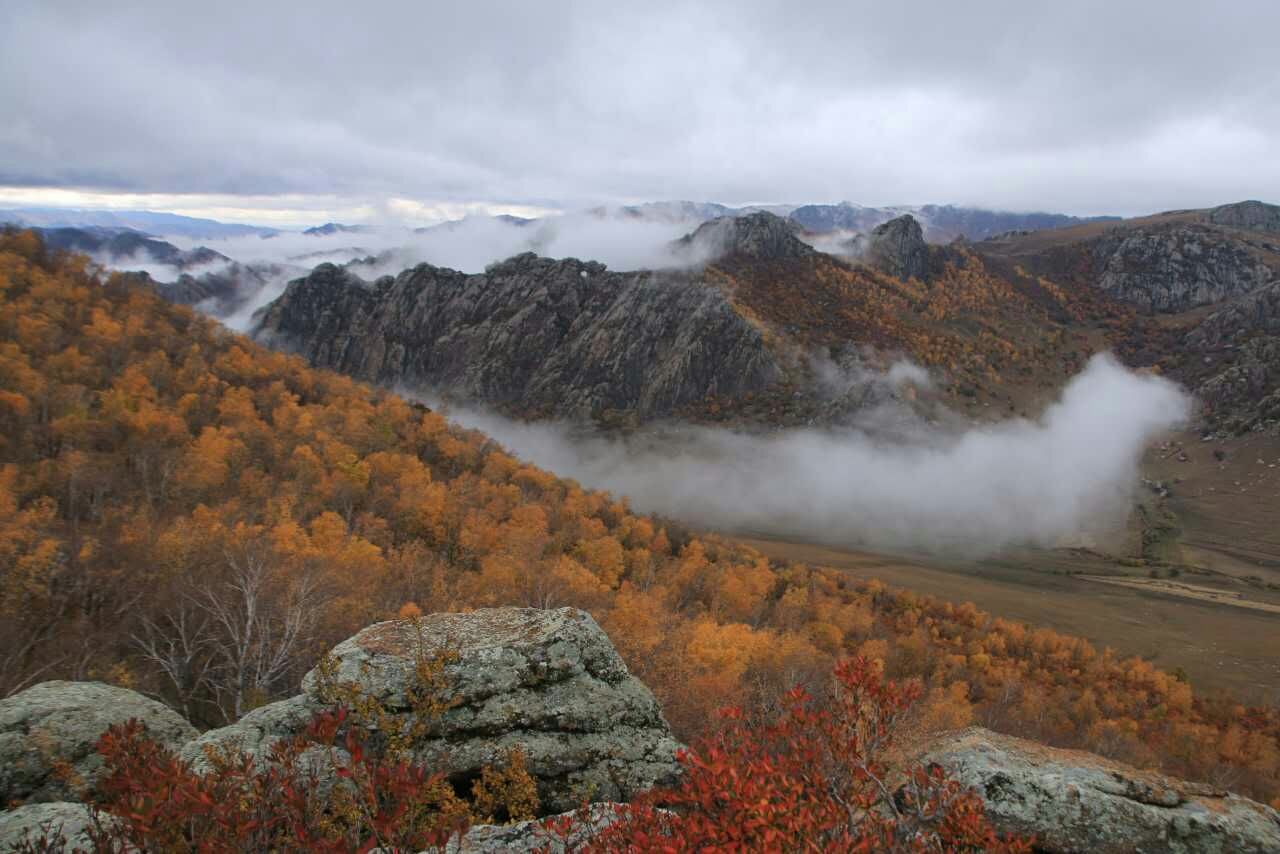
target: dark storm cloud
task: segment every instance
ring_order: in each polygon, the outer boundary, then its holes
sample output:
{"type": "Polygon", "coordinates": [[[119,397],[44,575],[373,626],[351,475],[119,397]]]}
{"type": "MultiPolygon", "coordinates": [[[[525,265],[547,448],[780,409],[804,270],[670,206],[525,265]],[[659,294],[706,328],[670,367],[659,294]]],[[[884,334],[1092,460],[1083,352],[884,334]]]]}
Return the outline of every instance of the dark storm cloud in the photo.
{"type": "Polygon", "coordinates": [[[850,2],[682,4],[383,2],[344,3],[0,2],[0,183],[159,193],[323,194],[366,199],[396,197],[538,203],[678,197],[736,202],[852,199],[869,203],[948,201],[1023,208],[1134,212],[1258,197],[1280,200],[1280,64],[1273,59],[1280,5],[1271,0],[1217,4],[1179,2],[854,4],[850,2]]]}

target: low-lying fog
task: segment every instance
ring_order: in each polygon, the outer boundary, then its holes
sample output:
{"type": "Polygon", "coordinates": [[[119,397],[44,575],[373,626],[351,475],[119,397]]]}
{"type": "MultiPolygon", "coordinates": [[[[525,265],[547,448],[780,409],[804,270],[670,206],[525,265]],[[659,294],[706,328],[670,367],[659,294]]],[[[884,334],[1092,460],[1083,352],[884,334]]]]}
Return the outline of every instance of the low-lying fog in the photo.
{"type": "MultiPolygon", "coordinates": [[[[577,213],[545,218],[522,225],[498,218],[474,217],[418,231],[399,224],[384,224],[359,231],[325,234],[281,233],[269,238],[250,235],[225,239],[196,239],[173,235],[157,235],[183,250],[206,246],[239,263],[260,268],[278,267],[266,276],[268,283],[247,297],[246,303],[233,314],[219,318],[236,331],[247,331],[254,312],[280,295],[289,281],[303,275],[320,263],[353,264],[352,272],[367,280],[395,274],[424,262],[476,274],[492,263],[529,251],[549,257],[573,257],[598,261],[615,270],[667,267],[690,263],[694,259],[672,255],[671,243],[696,228],[697,223],[638,219],[624,216],[577,213]]],[[[155,281],[172,282],[184,271],[194,276],[225,271],[228,262],[219,262],[183,271],[144,258],[96,258],[103,266],[124,270],[146,270],[155,281]]]]}
{"type": "Polygon", "coordinates": [[[487,433],[522,458],[587,486],[630,497],[633,508],[719,529],[886,550],[925,551],[980,556],[1014,545],[1057,546],[1104,535],[1124,526],[1138,481],[1137,466],[1144,444],[1187,417],[1190,399],[1172,381],[1127,370],[1109,355],[1096,355],[1064,388],[1060,398],[1037,419],[1014,418],[1001,423],[954,430],[919,423],[891,438],[876,437],[866,430],[796,430],[753,436],[719,429],[669,425],[625,439],[585,438],[563,425],[523,424],[477,410],[449,409],[452,419],[487,433]]]}

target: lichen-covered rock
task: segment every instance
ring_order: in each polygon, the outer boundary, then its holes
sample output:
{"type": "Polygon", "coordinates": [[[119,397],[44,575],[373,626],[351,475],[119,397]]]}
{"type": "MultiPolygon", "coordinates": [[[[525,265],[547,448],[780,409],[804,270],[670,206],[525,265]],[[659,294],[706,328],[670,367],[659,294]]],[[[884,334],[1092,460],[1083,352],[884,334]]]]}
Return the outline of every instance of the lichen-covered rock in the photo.
{"type": "Polygon", "coordinates": [[[1280,851],[1280,815],[1272,808],[1221,791],[1143,771],[1084,752],[1050,748],[1037,743],[973,728],[940,739],[925,750],[920,761],[938,763],[963,785],[974,788],[985,802],[987,814],[1000,831],[1035,835],[1037,850],[1048,852],[1084,852],[1103,854],[1171,852],[1175,854],[1258,854],[1280,851]]]}
{"type": "Polygon", "coordinates": [[[432,614],[414,623],[396,620],[370,626],[331,651],[332,672],[311,671],[303,681],[304,694],[254,711],[234,725],[207,733],[184,749],[183,756],[197,761],[206,746],[238,745],[262,756],[276,740],[301,733],[311,714],[326,707],[326,691],[334,683],[349,685],[399,717],[413,715],[407,695],[417,658],[448,651],[456,656],[443,670],[451,705],[412,746],[417,760],[464,782],[476,776],[485,765],[502,765],[512,748],[523,750],[545,811],[564,811],[586,800],[623,800],[656,784],[673,780],[679,769],[673,757],[678,748],[650,691],[629,673],[608,638],[589,615],[576,609],[543,610],[504,608],[460,614],[432,614]]]}
{"type": "Polygon", "coordinates": [[[149,737],[161,744],[175,749],[196,736],[196,730],[171,708],[130,690],[95,682],[44,682],[0,701],[0,805],[14,801],[52,801],[79,798],[95,783],[103,765],[95,749],[97,739],[111,726],[137,718],[144,726],[149,737]],[[70,774],[55,773],[57,766],[63,766],[70,774]]]}
{"type": "Polygon", "coordinates": [[[554,833],[544,827],[545,818],[506,825],[478,825],[471,828],[458,840],[451,841],[444,849],[444,854],[534,854],[538,852],[557,854],[582,849],[588,841],[617,821],[617,810],[624,805],[612,803],[597,803],[553,818],[558,819],[568,818],[569,822],[566,834],[554,833]]]}
{"type": "Polygon", "coordinates": [[[334,265],[321,265],[304,278],[291,282],[283,295],[263,311],[255,334],[264,341],[299,352],[316,366],[338,370],[367,381],[445,391],[457,397],[488,402],[522,414],[552,414],[583,420],[614,410],[632,410],[642,417],[662,415],[712,396],[734,397],[768,387],[782,371],[760,328],[736,312],[727,296],[688,270],[613,272],[596,262],[546,259],[527,253],[493,265],[476,276],[424,264],[370,284],[334,265]]]}
{"type": "Polygon", "coordinates": [[[926,280],[929,270],[929,253],[920,224],[911,215],[903,215],[877,226],[868,237],[863,257],[868,263],[887,274],[905,280],[912,278],[926,280]]]}
{"type": "MultiPolygon", "coordinates": [[[[25,842],[35,843],[41,839],[54,845],[48,849],[52,851],[92,850],[92,840],[88,833],[93,828],[95,811],[83,804],[66,802],[49,802],[27,805],[0,813],[0,852],[8,852],[25,842]],[[62,842],[66,849],[55,847],[58,840],[62,842]]],[[[98,821],[112,821],[111,817],[98,813],[98,821]]]]}

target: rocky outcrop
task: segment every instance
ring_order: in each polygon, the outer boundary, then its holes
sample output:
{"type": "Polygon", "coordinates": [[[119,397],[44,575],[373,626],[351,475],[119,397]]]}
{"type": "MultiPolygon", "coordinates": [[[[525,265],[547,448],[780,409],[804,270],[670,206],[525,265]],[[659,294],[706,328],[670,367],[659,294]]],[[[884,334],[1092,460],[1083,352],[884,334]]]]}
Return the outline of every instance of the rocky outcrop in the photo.
{"type": "Polygon", "coordinates": [[[1280,336],[1265,336],[1251,339],[1228,353],[1227,364],[1199,385],[1195,394],[1205,407],[1205,415],[1211,424],[1229,433],[1240,433],[1252,430],[1271,429],[1280,425],[1280,336]]]}
{"type": "Polygon", "coordinates": [[[460,614],[432,614],[415,624],[400,621],[375,624],[334,648],[332,676],[313,670],[303,681],[304,694],[257,710],[232,726],[208,732],[182,750],[183,758],[198,761],[208,746],[235,746],[263,756],[277,740],[301,733],[312,713],[326,707],[325,692],[329,678],[354,687],[396,715],[411,715],[406,693],[414,674],[416,657],[448,650],[457,656],[444,670],[452,705],[413,746],[416,761],[443,771],[461,785],[478,775],[485,765],[502,765],[511,749],[520,748],[537,783],[543,808],[555,812],[571,809],[585,800],[623,800],[656,784],[673,780],[678,768],[673,758],[677,747],[650,691],[630,674],[602,630],[589,615],[572,607],[549,611],[507,608],[460,614]]]}
{"type": "Polygon", "coordinates": [[[1115,229],[1092,243],[1091,249],[1099,287],[1114,297],[1149,312],[1177,312],[1241,296],[1269,282],[1277,274],[1247,248],[1215,229],[1203,225],[1175,223],[1161,226],[1115,229]]]}
{"type": "Polygon", "coordinates": [[[1195,351],[1211,350],[1236,343],[1259,334],[1268,335],[1280,335],[1280,279],[1279,279],[1225,305],[1199,323],[1187,336],[1187,345],[1195,351]]]}
{"type": "Polygon", "coordinates": [[[701,282],[695,274],[674,271],[614,273],[599,263],[548,259],[524,253],[474,275],[423,265],[369,284],[337,266],[323,265],[295,282],[261,314],[257,337],[304,354],[313,364],[374,382],[447,391],[459,397],[490,402],[520,414],[554,414],[583,420],[611,409],[635,411],[641,417],[663,415],[711,395],[733,397],[767,387],[780,373],[779,363],[765,345],[761,329],[738,314],[722,292],[701,282]]]}
{"type": "Polygon", "coordinates": [[[869,236],[863,256],[867,262],[881,271],[905,281],[910,278],[927,279],[929,268],[929,251],[919,224],[911,215],[903,215],[876,227],[869,236]]]}
{"type": "Polygon", "coordinates": [[[1204,219],[1208,222],[1229,227],[1274,234],[1280,234],[1280,206],[1264,203],[1254,199],[1213,208],[1205,214],[1204,219]]]}
{"type": "MultiPolygon", "coordinates": [[[[0,813],[0,851],[7,852],[15,849],[24,842],[35,843],[41,840],[51,844],[47,850],[54,851],[93,851],[93,843],[89,832],[94,827],[95,811],[84,804],[59,801],[27,805],[0,813]],[[64,847],[56,847],[59,839],[64,847]]],[[[112,821],[100,812],[97,817],[99,821],[112,821]]]]}
{"type": "Polygon", "coordinates": [[[615,823],[618,818],[617,810],[624,805],[612,803],[596,803],[575,811],[558,815],[553,819],[568,819],[567,833],[550,832],[544,825],[546,818],[505,825],[474,825],[458,840],[451,841],[444,849],[444,854],[536,854],[564,854],[569,851],[582,850],[591,839],[615,823]]]}
{"type": "Polygon", "coordinates": [[[94,785],[101,770],[101,760],[95,749],[96,741],[109,727],[135,718],[143,724],[150,739],[175,749],[196,736],[196,730],[169,707],[129,690],[100,683],[51,681],[42,683],[0,701],[0,805],[15,801],[54,801],[81,797],[94,785]],[[69,776],[55,770],[62,764],[70,771],[69,776]]]}
{"type": "Polygon", "coordinates": [[[764,260],[790,259],[808,257],[817,252],[797,237],[801,227],[795,222],[764,211],[742,216],[724,216],[705,223],[676,243],[676,252],[701,261],[713,261],[723,257],[733,256],[764,260]]]}
{"type": "Polygon", "coordinates": [[[1135,769],[1089,753],[1049,748],[1040,744],[973,728],[942,739],[925,751],[921,761],[938,763],[963,785],[974,788],[986,804],[986,812],[1000,831],[1036,836],[1036,850],[1047,852],[1088,852],[1095,854],[1115,854],[1137,852],[1171,852],[1175,854],[1257,854],[1280,851],[1280,814],[1268,807],[1206,786],[1179,781],[1135,769]]]}

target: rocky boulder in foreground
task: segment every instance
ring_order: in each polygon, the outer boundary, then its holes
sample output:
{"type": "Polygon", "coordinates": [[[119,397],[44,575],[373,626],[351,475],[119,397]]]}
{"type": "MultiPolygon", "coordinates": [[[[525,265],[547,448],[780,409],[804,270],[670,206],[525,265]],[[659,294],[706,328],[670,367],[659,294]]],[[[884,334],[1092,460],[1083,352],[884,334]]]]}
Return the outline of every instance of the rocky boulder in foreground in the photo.
{"type": "Polygon", "coordinates": [[[986,812],[1000,831],[1036,836],[1036,851],[1112,854],[1123,852],[1171,852],[1175,854],[1257,854],[1280,851],[1280,813],[1264,805],[1199,784],[1190,783],[1143,771],[1082,751],[1065,750],[972,727],[937,741],[926,750],[920,761],[937,763],[962,785],[974,788],[986,805],[986,812]]]}
{"type": "MultiPolygon", "coordinates": [[[[35,842],[42,838],[51,843],[61,840],[67,851],[79,850],[86,851],[91,850],[92,842],[89,832],[93,827],[95,818],[93,809],[83,804],[59,801],[26,805],[12,810],[0,812],[0,852],[12,851],[24,842],[35,842]]],[[[96,817],[100,821],[111,821],[110,817],[100,814],[96,817]]],[[[55,847],[53,851],[63,850],[55,847]]]]}
{"type": "MultiPolygon", "coordinates": [[[[444,668],[452,705],[412,747],[417,761],[448,774],[463,785],[488,765],[501,765],[512,748],[523,749],[545,812],[561,812],[589,801],[626,800],[639,791],[674,780],[679,768],[673,756],[678,747],[651,692],[629,673],[606,635],[588,614],[576,609],[543,610],[504,608],[461,614],[431,614],[416,623],[393,621],[372,625],[333,649],[334,678],[377,700],[394,715],[410,715],[406,697],[419,648],[427,657],[449,649],[458,657],[444,668]]],[[[207,745],[237,746],[263,756],[277,740],[302,732],[313,713],[324,708],[324,678],[314,670],[304,680],[301,695],[255,710],[234,725],[206,733],[183,750],[183,757],[199,763],[207,745]]]]}
{"type": "Polygon", "coordinates": [[[196,730],[176,712],[161,703],[130,690],[95,682],[49,681],[0,700],[0,807],[14,801],[58,801],[81,798],[95,783],[103,765],[95,747],[100,736],[111,726],[137,718],[151,739],[174,750],[197,735],[196,730]],[[71,775],[55,773],[55,766],[65,763],[71,775]]]}

